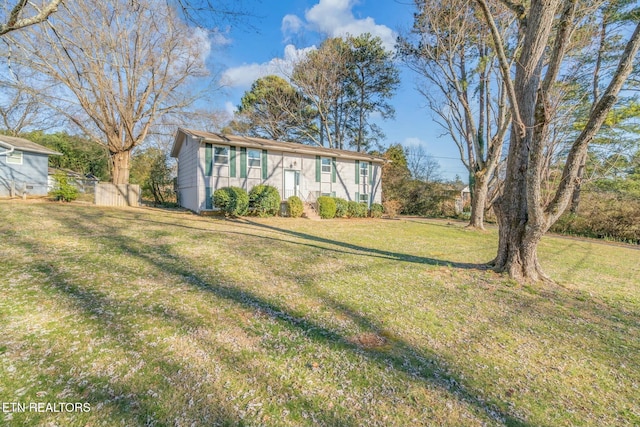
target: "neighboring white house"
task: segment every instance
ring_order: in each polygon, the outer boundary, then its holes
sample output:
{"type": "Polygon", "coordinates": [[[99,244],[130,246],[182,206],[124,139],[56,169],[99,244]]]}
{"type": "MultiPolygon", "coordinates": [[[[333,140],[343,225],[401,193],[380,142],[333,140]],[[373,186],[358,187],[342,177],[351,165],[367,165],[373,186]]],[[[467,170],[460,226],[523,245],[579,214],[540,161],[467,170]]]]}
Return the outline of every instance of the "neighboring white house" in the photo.
{"type": "Polygon", "coordinates": [[[267,184],[277,188],[283,200],[295,194],[306,202],[314,202],[322,194],[368,203],[381,203],[381,173],[385,159],[363,153],[317,147],[294,143],[197,131],[179,128],[170,155],[178,160],[177,192],[180,205],[197,213],[213,209],[211,196],[216,189],[231,186],[241,187],[248,191],[257,184],[267,184]]]}

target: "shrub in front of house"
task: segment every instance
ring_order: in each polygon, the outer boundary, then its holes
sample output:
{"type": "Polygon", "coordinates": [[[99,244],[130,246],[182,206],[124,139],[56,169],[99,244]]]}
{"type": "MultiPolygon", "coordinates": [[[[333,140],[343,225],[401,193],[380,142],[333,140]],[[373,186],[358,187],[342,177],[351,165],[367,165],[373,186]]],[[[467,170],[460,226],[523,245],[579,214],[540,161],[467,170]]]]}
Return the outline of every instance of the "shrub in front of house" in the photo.
{"type": "Polygon", "coordinates": [[[249,203],[249,198],[247,193],[244,189],[237,187],[224,187],[214,191],[213,197],[213,205],[222,211],[227,215],[232,216],[241,216],[247,214],[249,203]]]}
{"type": "Polygon", "coordinates": [[[389,217],[389,218],[394,219],[399,213],[402,207],[401,203],[397,200],[388,200],[383,203],[384,211],[389,217]]]}
{"type": "Polygon", "coordinates": [[[336,205],[336,212],[335,217],[338,218],[343,218],[347,216],[348,208],[348,204],[347,200],[340,198],[334,198],[336,205]]]}
{"type": "Polygon", "coordinates": [[[277,188],[267,185],[255,185],[250,191],[248,195],[249,201],[249,213],[263,217],[276,216],[279,210],[281,199],[277,188]]]}
{"type": "Polygon", "coordinates": [[[378,203],[374,203],[371,205],[370,212],[370,216],[373,218],[381,218],[383,214],[384,210],[384,206],[378,203]]]}
{"type": "Polygon", "coordinates": [[[294,218],[298,218],[302,216],[304,209],[303,202],[299,197],[295,196],[290,196],[287,201],[287,216],[294,218]]]}
{"type": "Polygon", "coordinates": [[[51,193],[55,200],[66,202],[70,202],[78,198],[78,189],[74,185],[70,183],[68,178],[66,174],[62,172],[56,172],[53,177],[55,182],[54,188],[51,193]]]}
{"type": "Polygon", "coordinates": [[[322,196],[317,198],[318,212],[322,219],[330,219],[335,217],[336,213],[336,203],[334,198],[326,196],[322,196]]]}
{"type": "Polygon", "coordinates": [[[367,204],[365,203],[353,201],[348,201],[347,216],[350,218],[364,218],[367,216],[368,210],[367,204]]]}

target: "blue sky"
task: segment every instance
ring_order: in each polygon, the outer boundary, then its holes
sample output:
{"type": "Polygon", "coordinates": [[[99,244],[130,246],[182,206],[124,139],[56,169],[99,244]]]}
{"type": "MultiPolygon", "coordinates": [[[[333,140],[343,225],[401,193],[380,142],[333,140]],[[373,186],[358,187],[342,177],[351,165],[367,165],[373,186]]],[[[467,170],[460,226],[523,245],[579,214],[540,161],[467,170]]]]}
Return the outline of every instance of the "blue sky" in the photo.
{"type": "MultiPolygon", "coordinates": [[[[215,107],[230,111],[238,104],[243,94],[257,78],[278,72],[287,66],[287,60],[317,46],[326,38],[367,32],[380,36],[387,47],[391,49],[398,32],[411,28],[414,6],[410,0],[281,0],[275,1],[264,0],[246,3],[256,17],[249,21],[257,30],[248,30],[244,27],[226,29],[220,28],[218,43],[225,46],[215,52],[215,61],[226,67],[222,77],[228,90],[217,101],[215,107]]],[[[457,175],[466,181],[467,172],[458,157],[458,150],[447,136],[439,136],[444,132],[433,122],[431,113],[425,106],[422,97],[416,90],[417,76],[399,65],[401,70],[401,84],[392,102],[396,110],[396,119],[379,122],[386,135],[385,146],[394,143],[400,143],[409,147],[420,145],[440,163],[442,176],[446,179],[452,179],[457,175]]]]}

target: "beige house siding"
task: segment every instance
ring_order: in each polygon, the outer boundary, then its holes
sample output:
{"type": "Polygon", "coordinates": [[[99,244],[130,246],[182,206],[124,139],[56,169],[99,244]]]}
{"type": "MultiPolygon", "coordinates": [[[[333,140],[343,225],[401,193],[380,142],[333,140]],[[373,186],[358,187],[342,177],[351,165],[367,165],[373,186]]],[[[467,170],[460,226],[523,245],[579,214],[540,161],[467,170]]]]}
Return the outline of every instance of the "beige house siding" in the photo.
{"type": "MultiPolygon", "coordinates": [[[[336,152],[336,156],[329,150],[325,149],[318,154],[291,152],[291,144],[286,144],[283,150],[278,150],[277,144],[270,140],[266,148],[244,147],[247,151],[246,177],[242,176],[242,145],[236,145],[231,141],[211,141],[186,133],[176,137],[171,155],[178,158],[178,189],[181,205],[196,212],[214,209],[209,198],[217,188],[236,186],[249,191],[256,185],[265,184],[276,187],[284,201],[291,193],[285,195],[285,186],[286,176],[292,179],[294,172],[300,174],[296,194],[305,201],[313,201],[323,193],[354,201],[359,194],[368,194],[368,203],[381,203],[381,180],[380,171],[384,160],[353,152],[353,156],[359,155],[363,160],[344,158],[352,153],[336,152]],[[360,180],[356,183],[356,161],[368,163],[369,173],[373,173],[373,183],[369,184],[369,178],[360,180]],[[332,172],[320,172],[320,182],[317,181],[317,162],[316,155],[330,160],[331,168],[335,167],[335,183],[332,172]],[[215,164],[213,150],[217,147],[229,147],[227,164],[215,164]],[[260,152],[260,167],[248,166],[248,150],[256,150],[260,152]],[[263,177],[263,165],[266,152],[266,178],[263,177]],[[231,147],[235,147],[235,159],[233,158],[231,147]],[[211,150],[207,155],[207,148],[210,144],[211,150]],[[209,159],[211,166],[206,167],[209,159]]],[[[314,148],[295,144],[302,151],[313,152],[314,148]]]]}

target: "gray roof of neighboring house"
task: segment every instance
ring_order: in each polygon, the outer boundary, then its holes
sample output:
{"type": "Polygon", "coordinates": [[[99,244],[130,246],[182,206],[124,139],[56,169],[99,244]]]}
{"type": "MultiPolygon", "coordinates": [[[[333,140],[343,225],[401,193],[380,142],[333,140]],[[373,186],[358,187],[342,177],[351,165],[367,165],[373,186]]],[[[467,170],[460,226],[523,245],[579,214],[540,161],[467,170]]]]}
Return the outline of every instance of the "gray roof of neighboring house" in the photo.
{"type": "Polygon", "coordinates": [[[61,153],[52,150],[41,145],[35,143],[26,139],[22,138],[0,135],[0,141],[10,145],[16,150],[27,152],[31,152],[35,153],[51,155],[61,155],[61,153]]]}
{"type": "Polygon", "coordinates": [[[383,163],[388,161],[381,157],[373,156],[365,153],[314,146],[291,142],[283,142],[260,138],[205,132],[182,128],[179,128],[176,134],[171,152],[171,157],[177,157],[183,142],[186,134],[210,143],[228,144],[243,147],[278,150],[278,151],[327,156],[383,163]]]}

